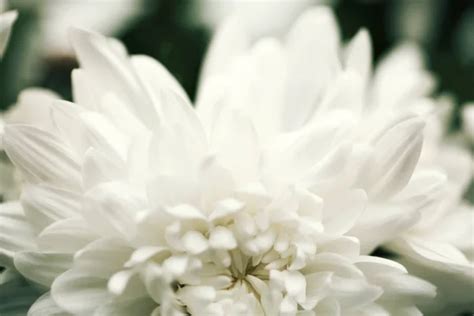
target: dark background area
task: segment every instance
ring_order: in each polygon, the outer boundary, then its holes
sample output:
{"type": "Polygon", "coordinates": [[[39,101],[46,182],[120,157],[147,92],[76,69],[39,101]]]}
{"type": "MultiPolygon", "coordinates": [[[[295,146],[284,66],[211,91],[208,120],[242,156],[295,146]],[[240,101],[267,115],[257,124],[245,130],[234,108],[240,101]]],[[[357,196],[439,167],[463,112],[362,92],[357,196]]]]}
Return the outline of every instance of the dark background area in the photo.
{"type": "MultiPolygon", "coordinates": [[[[197,80],[202,59],[211,36],[210,31],[201,24],[188,21],[194,7],[192,1],[183,0],[169,1],[159,1],[147,0],[145,14],[124,31],[116,35],[125,45],[131,54],[143,54],[150,55],[164,64],[177,78],[192,98],[195,94],[197,80]]],[[[28,86],[38,86],[52,89],[67,99],[71,98],[70,71],[78,65],[72,57],[44,57],[32,62],[32,56],[39,45],[37,37],[39,13],[31,8],[20,8],[20,17],[14,26],[9,47],[0,66],[0,109],[4,110],[14,103],[20,90],[28,86]]],[[[438,91],[452,93],[458,105],[470,100],[474,100],[474,55],[467,62],[459,57],[456,50],[456,37],[466,12],[474,12],[474,1],[467,0],[461,1],[433,0],[432,4],[438,6],[434,13],[437,26],[430,41],[421,43],[428,57],[427,65],[439,79],[438,91]]],[[[365,27],[370,31],[373,43],[374,57],[376,61],[397,42],[398,38],[394,34],[393,12],[397,10],[398,1],[347,1],[341,0],[336,3],[335,8],[343,38],[347,40],[355,34],[359,28],[365,27]]],[[[455,116],[453,126],[458,126],[459,117],[455,116]]]]}

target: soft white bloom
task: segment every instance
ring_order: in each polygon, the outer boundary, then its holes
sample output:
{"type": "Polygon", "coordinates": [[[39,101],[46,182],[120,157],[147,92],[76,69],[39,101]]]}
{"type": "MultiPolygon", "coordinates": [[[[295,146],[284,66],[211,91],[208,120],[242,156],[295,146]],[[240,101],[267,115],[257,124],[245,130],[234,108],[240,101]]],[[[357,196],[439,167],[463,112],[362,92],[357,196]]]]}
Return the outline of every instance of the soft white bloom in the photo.
{"type": "Polygon", "coordinates": [[[10,35],[11,31],[11,28],[13,24],[17,18],[18,15],[16,11],[11,11],[3,12],[2,14],[2,4],[0,1],[0,60],[3,55],[5,51],[10,35]]]}
{"type": "Polygon", "coordinates": [[[195,111],[181,87],[162,65],[145,56],[128,57],[120,43],[77,29],[70,34],[82,68],[73,71],[74,103],[59,101],[46,103],[51,123],[39,127],[28,124],[12,124],[5,127],[4,147],[25,180],[21,198],[22,208],[1,206],[0,264],[13,268],[46,290],[44,295],[30,308],[29,315],[49,315],[63,311],[76,315],[329,315],[420,315],[415,303],[434,297],[436,291],[430,283],[409,275],[403,266],[391,260],[366,255],[370,250],[415,224],[412,213],[429,198],[412,189],[412,176],[421,150],[423,122],[416,114],[386,110],[406,96],[404,90],[389,91],[382,78],[376,93],[367,96],[366,88],[371,79],[370,46],[367,33],[362,30],[346,48],[341,47],[336,22],[330,9],[316,7],[300,17],[284,42],[266,38],[252,46],[234,18],[228,22],[217,36],[205,65],[195,111]],[[397,221],[401,211],[409,212],[407,220],[397,221]]]}

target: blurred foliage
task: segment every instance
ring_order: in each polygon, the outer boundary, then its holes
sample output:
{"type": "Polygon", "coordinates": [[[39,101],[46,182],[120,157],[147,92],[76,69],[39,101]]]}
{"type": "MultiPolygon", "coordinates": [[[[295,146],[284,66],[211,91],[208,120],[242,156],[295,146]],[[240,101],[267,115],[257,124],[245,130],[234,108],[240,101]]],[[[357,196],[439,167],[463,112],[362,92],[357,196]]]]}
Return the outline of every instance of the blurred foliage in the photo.
{"type": "MultiPolygon", "coordinates": [[[[210,32],[198,24],[188,22],[189,18],[194,13],[189,11],[194,7],[192,1],[185,0],[165,1],[145,0],[146,13],[122,33],[115,36],[123,41],[130,53],[150,55],[164,64],[177,78],[192,98],[195,94],[200,65],[210,38],[210,32]]],[[[70,71],[78,65],[72,58],[62,57],[58,58],[42,57],[38,49],[38,13],[31,7],[20,8],[20,17],[13,30],[11,44],[0,66],[0,109],[5,109],[14,102],[19,91],[26,86],[39,86],[55,90],[67,99],[71,99],[70,71]]],[[[472,86],[474,79],[474,64],[463,64],[455,55],[453,39],[462,15],[468,9],[474,7],[474,1],[466,0],[451,1],[447,0],[436,0],[443,2],[443,9],[439,18],[440,26],[433,42],[424,47],[429,58],[428,65],[435,73],[439,79],[439,91],[452,93],[457,98],[458,104],[470,100],[474,100],[474,90],[472,86]]],[[[394,1],[348,1],[341,0],[337,2],[336,11],[344,40],[348,39],[356,33],[359,28],[365,27],[371,32],[374,48],[374,56],[376,60],[394,44],[395,39],[389,34],[390,16],[394,1]]],[[[459,118],[455,115],[455,122],[457,127],[459,118]]]]}

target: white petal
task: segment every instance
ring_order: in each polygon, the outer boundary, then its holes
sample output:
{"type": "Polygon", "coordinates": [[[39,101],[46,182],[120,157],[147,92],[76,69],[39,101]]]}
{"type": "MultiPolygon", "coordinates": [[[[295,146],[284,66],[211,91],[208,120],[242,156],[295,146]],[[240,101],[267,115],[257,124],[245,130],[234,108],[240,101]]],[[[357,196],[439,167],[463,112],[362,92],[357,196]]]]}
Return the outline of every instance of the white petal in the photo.
{"type": "Polygon", "coordinates": [[[335,81],[328,90],[323,99],[316,115],[317,116],[322,117],[328,113],[318,111],[329,111],[341,109],[346,109],[352,111],[355,115],[359,115],[363,109],[364,95],[364,83],[361,76],[359,74],[352,71],[345,71],[337,77],[335,81]]]}
{"type": "Polygon", "coordinates": [[[132,270],[122,270],[112,275],[108,282],[108,290],[112,293],[116,295],[122,295],[133,277],[136,276],[136,272],[132,270]]]}
{"type": "Polygon", "coordinates": [[[126,135],[117,128],[104,116],[98,113],[92,112],[83,112],[80,116],[86,130],[87,138],[89,145],[106,153],[116,159],[122,159],[124,162],[126,157],[129,141],[128,135],[126,135]]]}
{"type": "Polygon", "coordinates": [[[141,85],[128,60],[116,53],[109,40],[102,36],[77,29],[73,29],[70,34],[73,45],[81,66],[100,88],[101,91],[111,91],[115,94],[129,106],[131,111],[134,113],[149,127],[156,126],[157,116],[150,99],[147,98],[141,85]]]}
{"type": "Polygon", "coordinates": [[[54,134],[56,130],[51,118],[50,113],[52,105],[60,98],[57,94],[50,90],[39,88],[28,88],[20,92],[16,103],[4,115],[5,122],[9,124],[25,124],[32,125],[38,128],[45,130],[54,134]]]}
{"type": "Polygon", "coordinates": [[[33,249],[35,247],[34,242],[34,233],[32,228],[23,214],[20,204],[15,202],[6,203],[0,204],[0,263],[2,266],[13,267],[13,257],[16,252],[33,249]]]}
{"type": "Polygon", "coordinates": [[[133,185],[138,186],[142,186],[148,182],[151,178],[150,173],[150,167],[149,156],[151,140],[151,133],[144,131],[146,132],[140,133],[133,138],[129,147],[127,158],[127,163],[126,170],[128,170],[128,176],[129,180],[133,185]]]}
{"type": "Polygon", "coordinates": [[[292,315],[296,314],[297,310],[297,304],[295,300],[291,297],[289,296],[285,296],[287,297],[284,297],[280,304],[280,308],[279,310],[282,316],[283,315],[292,315]]]}
{"type": "Polygon", "coordinates": [[[355,265],[360,269],[369,277],[380,274],[399,273],[397,274],[404,273],[408,273],[404,266],[400,264],[395,261],[379,257],[371,256],[359,256],[356,260],[355,265]]]}
{"type": "Polygon", "coordinates": [[[216,203],[216,206],[212,213],[209,216],[209,220],[212,221],[217,221],[225,218],[232,215],[241,210],[244,206],[243,202],[239,200],[230,198],[232,199],[227,199],[221,200],[216,203]]]}
{"type": "Polygon", "coordinates": [[[183,245],[188,252],[192,254],[199,254],[207,250],[208,246],[208,242],[206,238],[202,235],[202,233],[195,231],[189,231],[184,234],[182,241],[183,241],[183,245]]]}
{"type": "Polygon", "coordinates": [[[89,244],[80,251],[75,254],[75,259],[74,263],[76,267],[82,271],[86,271],[89,277],[96,277],[107,278],[122,268],[129,258],[133,250],[133,249],[123,243],[123,241],[110,238],[101,238],[89,244]]]}
{"type": "Polygon", "coordinates": [[[182,204],[172,207],[166,208],[166,212],[170,215],[177,218],[184,220],[204,220],[206,219],[205,215],[201,212],[201,210],[191,205],[187,204],[182,204]]]}
{"type": "Polygon", "coordinates": [[[186,133],[192,140],[196,147],[204,148],[206,145],[206,136],[202,125],[192,105],[189,100],[172,90],[171,90],[161,92],[161,114],[168,125],[181,124],[186,131],[186,133]]]}
{"type": "Polygon", "coordinates": [[[148,183],[147,190],[147,195],[150,206],[154,209],[161,207],[169,207],[178,205],[184,201],[195,204],[198,204],[198,195],[199,189],[197,184],[189,179],[184,177],[171,176],[164,174],[158,174],[153,180],[148,183]]]}
{"type": "Polygon", "coordinates": [[[99,98],[98,100],[100,88],[93,84],[93,79],[91,75],[83,69],[77,68],[72,70],[71,74],[72,88],[73,99],[75,103],[89,110],[98,111],[99,98]]]}
{"type": "Polygon", "coordinates": [[[10,11],[0,14],[0,58],[2,57],[6,48],[9,38],[11,30],[11,28],[13,24],[17,18],[18,14],[17,11],[10,11]]]}
{"type": "Polygon", "coordinates": [[[316,306],[315,310],[315,314],[318,315],[337,316],[341,316],[341,307],[337,299],[333,298],[324,299],[321,303],[316,306]]]}
{"type": "Polygon", "coordinates": [[[189,257],[185,255],[178,256],[174,255],[176,256],[172,256],[164,261],[163,266],[164,270],[170,273],[171,273],[171,275],[175,277],[179,277],[186,273],[187,269],[189,265],[189,257]]]}
{"type": "Polygon", "coordinates": [[[335,253],[341,255],[345,257],[352,258],[359,257],[360,249],[360,242],[357,238],[346,236],[342,236],[319,245],[318,246],[318,252],[330,252],[335,253]]]}
{"type": "Polygon", "coordinates": [[[21,171],[25,178],[32,183],[44,182],[66,188],[76,190],[80,188],[81,181],[80,168],[72,152],[65,145],[62,141],[55,136],[39,129],[30,126],[18,125],[10,125],[5,128],[5,134],[3,140],[5,149],[10,158],[13,162],[21,171]]]}
{"type": "Polygon", "coordinates": [[[322,299],[329,293],[328,288],[330,284],[331,278],[332,276],[332,272],[321,272],[317,273],[313,273],[305,276],[307,285],[306,292],[307,300],[303,303],[299,303],[306,309],[313,309],[318,303],[322,299]]]}
{"type": "Polygon", "coordinates": [[[322,193],[333,187],[327,185],[332,184],[341,187],[345,183],[340,181],[344,179],[344,171],[348,163],[352,150],[352,146],[347,143],[343,143],[332,150],[328,153],[309,170],[306,173],[301,180],[301,185],[309,187],[310,191],[317,194],[322,193]]]}
{"type": "Polygon", "coordinates": [[[402,209],[399,204],[391,205],[390,204],[385,206],[384,212],[381,214],[379,205],[369,206],[348,234],[357,237],[360,241],[362,254],[369,254],[377,247],[385,242],[389,241],[416,224],[420,219],[420,213],[416,210],[409,209],[405,205],[402,209]]]}
{"type": "Polygon", "coordinates": [[[468,136],[469,138],[470,136],[471,141],[474,141],[474,103],[467,103],[469,104],[465,104],[462,110],[462,115],[463,129],[468,136]]]}
{"type": "Polygon", "coordinates": [[[360,279],[363,275],[363,273],[353,265],[352,261],[345,257],[332,253],[321,253],[317,254],[312,263],[303,269],[305,274],[313,273],[318,272],[330,272],[341,277],[352,278],[360,279]]]}
{"type": "Polygon", "coordinates": [[[213,131],[212,143],[217,152],[217,159],[226,167],[239,177],[234,181],[245,184],[251,182],[255,182],[258,178],[258,172],[260,155],[257,135],[252,122],[248,117],[241,113],[233,110],[224,110],[219,117],[216,123],[216,127],[213,131]]]}
{"type": "Polygon", "coordinates": [[[367,202],[367,196],[365,191],[359,189],[357,190],[343,191],[336,194],[338,196],[333,196],[324,200],[325,203],[323,211],[323,223],[326,234],[327,233],[335,235],[343,234],[350,230],[354,225],[359,217],[365,209],[367,202]]]}
{"type": "Polygon", "coordinates": [[[85,130],[80,119],[80,115],[84,110],[83,108],[73,103],[61,100],[59,100],[51,103],[51,116],[56,128],[58,129],[67,142],[75,151],[78,157],[82,157],[88,147],[85,135],[85,130]]]}
{"type": "Polygon", "coordinates": [[[209,243],[212,248],[219,249],[225,249],[229,250],[234,248],[237,246],[237,242],[235,239],[233,232],[226,228],[222,226],[219,226],[213,229],[212,228],[209,238],[209,243]]]}
{"type": "Polygon", "coordinates": [[[316,105],[320,93],[333,78],[341,69],[340,61],[338,59],[339,32],[332,11],[324,7],[316,7],[305,12],[298,19],[289,33],[288,37],[289,59],[289,73],[287,77],[288,90],[286,99],[285,124],[286,128],[291,130],[303,125],[313,112],[316,105]]]}
{"type": "Polygon", "coordinates": [[[436,265],[446,264],[449,265],[468,265],[469,263],[463,253],[449,243],[439,242],[408,237],[394,241],[391,245],[398,252],[402,254],[422,261],[426,261],[436,265]]]}
{"type": "Polygon", "coordinates": [[[84,189],[87,190],[102,183],[107,182],[125,179],[126,177],[126,170],[123,161],[110,156],[98,149],[94,148],[89,148],[85,154],[84,159],[82,173],[83,171],[83,181],[84,189]]]}
{"type": "MultiPolygon", "coordinates": [[[[161,93],[166,90],[170,90],[174,92],[189,103],[188,97],[186,93],[179,83],[162,64],[150,57],[143,55],[136,55],[131,57],[131,62],[146,89],[148,89],[149,96],[152,96],[156,106],[158,111],[162,105],[161,102],[163,102],[161,93]]],[[[162,118],[167,119],[167,115],[162,118]]]]}
{"type": "Polygon", "coordinates": [[[121,300],[105,304],[101,306],[95,310],[94,316],[118,316],[141,315],[152,315],[152,311],[156,308],[157,304],[152,300],[147,297],[140,297],[142,298],[137,298],[121,300]]]}
{"type": "Polygon", "coordinates": [[[134,251],[129,260],[125,263],[125,267],[132,267],[139,264],[143,263],[153,258],[156,262],[160,262],[166,257],[170,255],[169,251],[165,248],[161,247],[149,246],[141,247],[134,251]]]}
{"type": "Polygon", "coordinates": [[[374,183],[370,189],[370,195],[381,198],[395,194],[403,188],[408,182],[418,161],[421,149],[423,139],[422,134],[424,124],[422,120],[416,117],[407,117],[406,119],[402,119],[391,128],[386,131],[375,144],[375,152],[379,154],[376,158],[374,171],[371,175],[374,183]]]}
{"type": "Polygon", "coordinates": [[[72,257],[70,254],[52,253],[43,253],[30,251],[28,252],[21,252],[16,254],[14,262],[16,269],[27,278],[46,287],[50,286],[55,278],[70,268],[72,261],[72,257]]]}
{"type": "Polygon", "coordinates": [[[421,49],[412,43],[404,43],[394,49],[378,63],[374,76],[373,82],[374,103],[386,109],[396,106],[402,106],[404,101],[427,95],[433,90],[435,83],[433,75],[423,68],[423,58],[421,49]]]}
{"type": "Polygon", "coordinates": [[[390,247],[402,255],[401,261],[411,273],[428,281],[435,285],[437,294],[435,300],[429,300],[429,286],[422,280],[408,278],[404,283],[407,289],[399,289],[396,293],[399,291],[406,292],[405,299],[410,299],[411,295],[421,295],[422,302],[426,304],[427,310],[443,314],[444,311],[452,313],[459,313],[463,311],[472,309],[472,289],[474,282],[474,272],[472,263],[466,263],[466,259],[462,253],[451,245],[446,243],[442,243],[425,240],[407,239],[408,241],[389,243],[390,247]],[[410,288],[416,293],[408,293],[410,288]]]}
{"type": "Polygon", "coordinates": [[[375,283],[383,288],[384,291],[383,296],[383,300],[396,302],[397,303],[403,303],[404,301],[415,302],[418,300],[424,300],[428,302],[436,296],[436,287],[430,283],[426,281],[408,274],[381,274],[376,277],[375,283]]]}
{"type": "Polygon", "coordinates": [[[371,45],[370,36],[367,30],[364,28],[357,32],[357,33],[347,46],[345,52],[345,67],[348,69],[352,69],[358,72],[366,84],[371,71],[372,59],[372,50],[371,45]]]}
{"type": "Polygon", "coordinates": [[[346,278],[335,276],[333,276],[331,280],[331,290],[334,296],[342,307],[350,307],[356,309],[374,301],[382,295],[385,290],[381,287],[376,286],[367,283],[365,279],[346,278]]]}
{"type": "Polygon", "coordinates": [[[46,315],[57,316],[66,316],[71,315],[60,308],[52,298],[50,292],[48,292],[39,297],[34,303],[28,311],[28,316],[42,316],[46,315]]]}
{"type": "Polygon", "coordinates": [[[37,243],[39,248],[44,251],[69,253],[73,253],[82,248],[90,242],[94,240],[98,237],[91,229],[87,223],[81,218],[68,218],[70,219],[59,220],[46,227],[37,237],[37,243]]]}
{"type": "Polygon", "coordinates": [[[156,173],[161,174],[181,175],[188,178],[196,172],[199,163],[205,152],[202,142],[197,140],[198,136],[188,128],[190,127],[184,125],[185,122],[177,122],[172,125],[163,125],[154,132],[151,139],[149,157],[150,169],[156,173]]]}
{"type": "Polygon", "coordinates": [[[144,273],[144,282],[147,290],[152,299],[157,303],[161,303],[163,298],[170,289],[170,287],[163,275],[163,271],[161,267],[155,264],[150,264],[146,266],[144,273]]]}
{"type": "Polygon", "coordinates": [[[112,123],[125,134],[132,136],[143,133],[146,129],[140,120],[132,114],[123,101],[118,98],[118,96],[112,93],[108,92],[103,95],[100,101],[100,110],[104,116],[108,118],[110,121],[112,123]]]}
{"type": "Polygon", "coordinates": [[[54,281],[51,288],[51,295],[58,305],[65,310],[73,314],[89,314],[92,312],[99,306],[106,303],[112,299],[112,294],[107,291],[107,279],[92,276],[85,271],[69,270],[58,277],[54,281]]]}
{"type": "Polygon", "coordinates": [[[185,303],[189,309],[190,313],[194,314],[198,314],[200,310],[202,310],[211,302],[215,299],[216,294],[214,288],[207,286],[187,286],[178,290],[177,295],[181,301],[182,300],[185,303]]]}
{"type": "Polygon", "coordinates": [[[136,223],[134,219],[137,212],[146,208],[146,204],[144,199],[139,192],[134,192],[133,188],[128,186],[124,183],[120,182],[106,182],[95,187],[86,193],[84,202],[83,213],[91,228],[102,234],[108,234],[112,236],[122,236],[126,238],[132,238],[136,232],[136,223]]]}
{"type": "Polygon", "coordinates": [[[203,90],[204,84],[207,83],[208,78],[221,72],[225,71],[231,60],[237,56],[243,53],[250,44],[250,40],[241,25],[242,21],[238,19],[239,18],[235,16],[229,18],[218,30],[217,35],[216,33],[207,52],[199,80],[200,84],[198,91],[198,99],[204,93],[203,90]]]}
{"type": "Polygon", "coordinates": [[[206,158],[205,158],[201,165],[199,172],[200,185],[201,189],[201,205],[203,209],[211,209],[215,207],[218,200],[220,200],[224,197],[230,197],[234,188],[234,181],[231,173],[218,162],[215,156],[211,156],[206,158]]]}
{"type": "Polygon", "coordinates": [[[79,216],[80,208],[80,196],[74,192],[60,189],[43,183],[44,184],[31,185],[25,184],[22,189],[21,201],[25,215],[35,228],[37,232],[39,232],[52,223],[59,220],[79,216]]]}
{"type": "Polygon", "coordinates": [[[288,295],[293,297],[299,302],[304,301],[306,296],[306,281],[303,275],[298,271],[289,271],[285,279],[285,287],[288,295]]]}

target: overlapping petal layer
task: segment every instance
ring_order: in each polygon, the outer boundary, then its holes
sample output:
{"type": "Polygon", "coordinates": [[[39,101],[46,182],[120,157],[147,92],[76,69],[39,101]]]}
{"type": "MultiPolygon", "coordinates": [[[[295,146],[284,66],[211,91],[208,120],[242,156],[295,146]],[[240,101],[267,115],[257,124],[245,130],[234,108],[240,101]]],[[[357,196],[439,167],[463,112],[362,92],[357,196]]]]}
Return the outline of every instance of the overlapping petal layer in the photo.
{"type": "Polygon", "coordinates": [[[145,56],[128,57],[119,42],[77,29],[70,33],[81,67],[73,72],[74,103],[54,101],[47,105],[48,124],[11,124],[5,130],[3,145],[26,181],[21,198],[22,207],[0,212],[0,217],[16,222],[7,228],[15,230],[0,242],[2,259],[47,292],[30,308],[29,315],[62,312],[78,315],[343,315],[419,315],[417,304],[435,296],[435,286],[411,275],[397,262],[368,255],[373,249],[413,227],[441,184],[439,173],[423,172],[417,167],[422,147],[424,120],[414,111],[394,110],[401,103],[420,101],[431,81],[428,77],[419,87],[419,68],[416,64],[411,76],[390,89],[392,71],[382,67],[372,78],[370,44],[367,33],[362,30],[346,48],[341,45],[333,13],[325,8],[314,8],[299,19],[284,41],[267,39],[251,44],[234,19],[225,25],[213,44],[202,77],[196,110],[174,78],[157,62],[145,56]]]}

